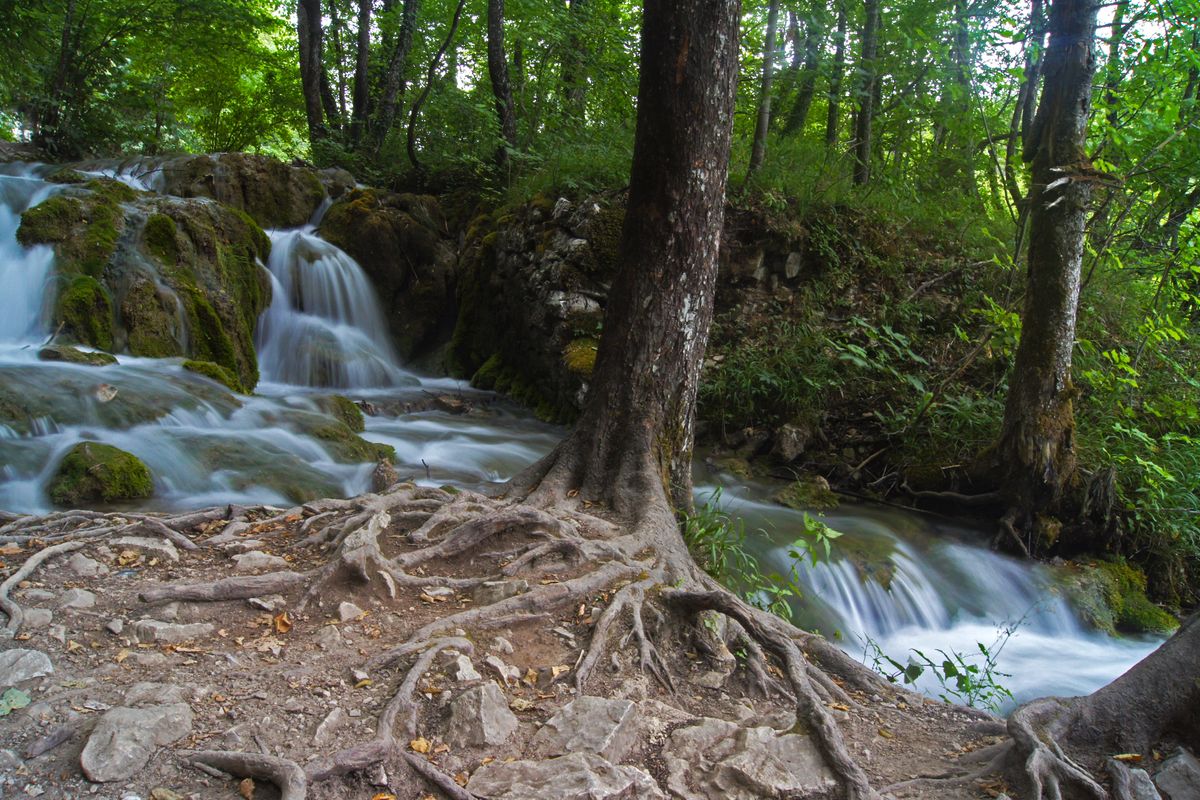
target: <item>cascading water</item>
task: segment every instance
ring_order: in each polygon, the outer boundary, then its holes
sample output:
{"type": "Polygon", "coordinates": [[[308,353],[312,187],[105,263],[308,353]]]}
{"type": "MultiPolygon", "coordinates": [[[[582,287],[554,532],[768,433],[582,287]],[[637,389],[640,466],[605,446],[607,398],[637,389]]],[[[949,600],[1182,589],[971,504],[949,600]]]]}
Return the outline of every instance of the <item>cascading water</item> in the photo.
{"type": "Polygon", "coordinates": [[[47,287],[53,267],[53,251],[47,246],[24,248],[16,241],[21,213],[50,196],[58,188],[35,178],[33,169],[10,175],[0,175],[0,298],[4,298],[5,306],[0,317],[0,345],[24,345],[37,338],[44,338],[45,303],[48,296],[47,287]]]}

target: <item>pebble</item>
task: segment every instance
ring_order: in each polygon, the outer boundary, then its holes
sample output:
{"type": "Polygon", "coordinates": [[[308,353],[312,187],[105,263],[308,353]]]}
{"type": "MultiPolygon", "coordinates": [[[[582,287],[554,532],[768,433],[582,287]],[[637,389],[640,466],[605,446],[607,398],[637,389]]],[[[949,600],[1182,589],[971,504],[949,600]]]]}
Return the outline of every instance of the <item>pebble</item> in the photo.
{"type": "Polygon", "coordinates": [[[25,610],[24,624],[32,628],[40,628],[49,626],[53,618],[53,613],[50,609],[36,608],[32,608],[25,610]]]}
{"type": "Polygon", "coordinates": [[[493,641],[492,648],[505,655],[511,654],[514,652],[514,648],[511,642],[503,636],[496,636],[493,641]]]}
{"type": "Polygon", "coordinates": [[[354,604],[349,602],[343,602],[339,604],[338,611],[339,618],[341,622],[349,622],[354,621],[362,617],[365,613],[361,608],[354,604]]]}
{"type": "Polygon", "coordinates": [[[92,577],[109,573],[108,567],[101,563],[80,553],[74,553],[68,561],[68,567],[77,575],[81,577],[92,577]]]}
{"type": "Polygon", "coordinates": [[[243,572],[267,569],[273,570],[286,569],[288,565],[286,559],[256,550],[233,556],[236,566],[236,571],[243,572]]]}
{"type": "Polygon", "coordinates": [[[113,618],[105,626],[108,631],[114,635],[120,635],[124,629],[124,621],[119,618],[113,618]]]}

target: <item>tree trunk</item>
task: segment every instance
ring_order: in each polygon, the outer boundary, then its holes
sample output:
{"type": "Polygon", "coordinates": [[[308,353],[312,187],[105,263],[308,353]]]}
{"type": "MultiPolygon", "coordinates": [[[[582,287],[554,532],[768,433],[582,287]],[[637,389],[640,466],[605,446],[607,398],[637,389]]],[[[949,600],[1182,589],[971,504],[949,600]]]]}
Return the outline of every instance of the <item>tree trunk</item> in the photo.
{"type": "Polygon", "coordinates": [[[865,0],[865,22],[863,31],[860,63],[861,81],[858,89],[859,105],[855,119],[855,131],[851,154],[854,160],[853,181],[855,185],[864,185],[869,181],[873,122],[878,79],[876,61],[881,9],[881,0],[865,0]]]}
{"type": "MultiPolygon", "coordinates": [[[[634,154],[626,215],[619,246],[619,270],[609,296],[593,378],[581,416],[570,437],[514,484],[531,483],[546,492],[578,489],[582,498],[610,504],[617,512],[637,518],[669,511],[668,502],[681,509],[691,508],[691,459],[695,402],[701,364],[712,316],[731,132],[737,64],[739,0],[646,0],[642,26],[642,60],[634,154]]],[[[675,526],[667,516],[667,529],[678,539],[675,526]]]]}
{"type": "Polygon", "coordinates": [[[940,125],[942,153],[939,172],[944,185],[973,195],[977,194],[973,166],[974,152],[970,126],[972,89],[970,75],[971,47],[967,3],[963,0],[956,0],[954,7],[954,30],[950,51],[952,80],[944,90],[942,101],[943,119],[940,125]]]}
{"type": "Polygon", "coordinates": [[[771,0],[768,10],[768,19],[762,54],[763,59],[760,88],[760,95],[751,155],[747,177],[748,182],[761,166],[765,158],[771,115],[771,95],[774,71],[774,61],[777,45],[777,26],[779,6],[779,0],[771,0]]]}
{"type": "Polygon", "coordinates": [[[826,149],[831,152],[837,149],[840,129],[840,110],[841,86],[845,65],[845,48],[847,28],[847,19],[846,0],[837,0],[837,22],[834,60],[829,82],[827,115],[825,139],[826,149]]]}
{"type": "Polygon", "coordinates": [[[322,107],[321,84],[324,70],[321,59],[322,22],[320,0],[299,0],[297,10],[297,26],[301,80],[310,144],[314,145],[327,135],[322,107]]]}
{"type": "Polygon", "coordinates": [[[1041,101],[1033,124],[1029,262],[1023,325],[1009,389],[1001,434],[996,450],[997,462],[1004,474],[1003,484],[1011,503],[1027,524],[1035,512],[1053,512],[1075,473],[1073,398],[1071,358],[1074,343],[1085,224],[1091,192],[1087,178],[1086,129],[1095,65],[1093,46],[1098,0],[1055,0],[1050,9],[1050,38],[1045,60],[1046,75],[1041,101]]]}
{"type": "Polygon", "coordinates": [[[404,72],[412,46],[417,14],[421,0],[404,0],[400,27],[396,42],[388,63],[380,105],[380,112],[375,124],[374,136],[376,154],[380,150],[397,117],[398,99],[403,92],[404,80],[404,72]]]}
{"type": "Polygon", "coordinates": [[[371,36],[371,16],[373,0],[359,0],[356,63],[353,87],[353,103],[350,130],[351,141],[356,144],[360,141],[367,122],[368,115],[370,78],[369,73],[369,56],[371,36]]]}
{"type": "Polygon", "coordinates": [[[422,91],[414,102],[410,114],[407,128],[406,149],[409,160],[414,169],[419,171],[423,168],[416,153],[416,124],[422,107],[432,89],[440,62],[445,53],[453,41],[465,7],[466,0],[459,0],[455,8],[453,17],[445,38],[439,49],[431,59],[427,70],[426,83],[422,91]]]}
{"type": "Polygon", "coordinates": [[[820,52],[824,37],[824,33],[818,11],[813,8],[806,25],[804,43],[804,63],[799,75],[797,94],[782,131],[784,136],[790,136],[802,130],[806,122],[815,93],[816,82],[820,64],[820,52]]]}
{"type": "Polygon", "coordinates": [[[589,14],[588,0],[568,0],[568,8],[570,31],[567,41],[567,47],[563,57],[562,74],[563,98],[567,117],[577,122],[585,119],[587,80],[585,72],[585,66],[587,59],[587,45],[583,33],[589,14]]]}
{"type": "Polygon", "coordinates": [[[487,11],[487,46],[488,68],[500,130],[502,142],[496,153],[496,162],[502,169],[508,165],[510,151],[516,147],[517,133],[515,106],[509,75],[508,63],[504,45],[504,21],[505,9],[504,0],[488,0],[487,11]]]}

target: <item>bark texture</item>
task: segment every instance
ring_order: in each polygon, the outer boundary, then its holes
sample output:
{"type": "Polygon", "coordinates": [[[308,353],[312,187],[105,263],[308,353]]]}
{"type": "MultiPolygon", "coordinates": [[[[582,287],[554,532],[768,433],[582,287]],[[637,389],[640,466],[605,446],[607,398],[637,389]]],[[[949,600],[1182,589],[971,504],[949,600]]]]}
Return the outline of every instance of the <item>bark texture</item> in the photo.
{"type": "Polygon", "coordinates": [[[829,80],[828,101],[825,140],[827,150],[835,150],[839,144],[841,87],[845,65],[845,47],[847,28],[846,0],[837,0],[837,23],[834,48],[834,58],[829,80]]]}
{"type": "Polygon", "coordinates": [[[320,0],[299,0],[297,11],[297,27],[299,50],[299,61],[303,96],[310,143],[314,143],[325,137],[326,132],[321,92],[323,69],[321,58],[322,48],[322,26],[320,0]]]}
{"type": "Polygon", "coordinates": [[[516,147],[517,134],[515,106],[504,42],[504,25],[505,7],[504,0],[488,0],[487,11],[487,39],[488,68],[502,141],[496,155],[497,163],[503,168],[508,162],[509,150],[516,147]]]}
{"type": "Polygon", "coordinates": [[[853,182],[857,185],[864,185],[869,181],[874,115],[879,86],[876,62],[878,46],[878,36],[881,14],[881,0],[865,0],[865,22],[863,31],[859,69],[861,74],[861,82],[858,88],[859,105],[855,118],[855,130],[851,155],[854,161],[853,182]]]}
{"type": "Polygon", "coordinates": [[[1002,430],[996,453],[1010,501],[1024,523],[1035,513],[1054,510],[1075,473],[1073,394],[1071,369],[1084,242],[1084,230],[1091,193],[1085,135],[1095,69],[1093,46],[1098,4],[1095,0],[1058,0],[1050,7],[1048,48],[1045,59],[1045,82],[1030,141],[1032,161],[1029,265],[1022,331],[1007,399],[1002,430]]]}
{"type": "Polygon", "coordinates": [[[401,13],[401,23],[385,74],[378,117],[375,123],[374,136],[376,153],[381,148],[396,119],[398,108],[398,100],[404,89],[404,80],[403,75],[412,46],[417,14],[420,6],[419,0],[404,0],[401,13]]]}
{"type": "Polygon", "coordinates": [[[774,61],[777,44],[777,27],[779,8],[779,0],[771,0],[768,9],[768,19],[762,54],[763,59],[760,88],[760,95],[747,179],[751,178],[762,165],[766,154],[767,138],[770,126],[772,99],[772,88],[774,73],[774,61]]]}

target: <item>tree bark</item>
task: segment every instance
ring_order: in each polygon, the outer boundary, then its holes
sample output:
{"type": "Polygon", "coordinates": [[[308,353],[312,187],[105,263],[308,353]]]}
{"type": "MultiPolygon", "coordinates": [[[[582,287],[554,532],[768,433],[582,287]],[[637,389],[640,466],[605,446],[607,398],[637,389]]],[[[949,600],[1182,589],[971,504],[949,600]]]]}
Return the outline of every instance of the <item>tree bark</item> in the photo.
{"type": "Polygon", "coordinates": [[[870,170],[872,135],[878,78],[876,61],[881,10],[881,0],[865,0],[865,22],[863,31],[860,63],[861,81],[858,89],[859,105],[855,119],[855,131],[851,154],[854,161],[853,182],[857,185],[865,185],[870,180],[870,170]]]}
{"type": "Polygon", "coordinates": [[[321,86],[324,69],[321,58],[322,22],[320,0],[299,0],[297,10],[297,27],[301,80],[310,144],[314,145],[327,136],[322,105],[321,86]]]}
{"type": "Polygon", "coordinates": [[[799,74],[798,86],[795,100],[787,117],[782,132],[784,136],[789,136],[803,130],[814,98],[816,83],[820,65],[820,54],[824,36],[820,12],[812,9],[805,28],[804,47],[804,62],[799,74]]]}
{"type": "Polygon", "coordinates": [[[517,141],[517,132],[515,106],[509,74],[508,63],[504,45],[504,25],[505,7],[504,0],[488,0],[487,11],[487,45],[488,69],[500,130],[502,142],[496,153],[497,164],[503,169],[508,163],[510,150],[515,149],[517,141]]]}
{"type": "Polygon", "coordinates": [[[837,149],[839,139],[841,87],[845,66],[845,48],[847,28],[847,19],[846,0],[837,0],[837,22],[834,59],[829,81],[827,117],[825,139],[826,149],[831,152],[837,149]]]}
{"type": "Polygon", "coordinates": [[[370,92],[369,58],[371,35],[371,16],[373,0],[359,0],[357,23],[358,27],[355,73],[353,87],[353,101],[350,130],[351,143],[356,144],[360,141],[368,119],[370,92]]]}
{"type": "Polygon", "coordinates": [[[1023,323],[996,454],[1007,496],[1027,524],[1033,513],[1054,511],[1075,474],[1073,398],[1075,392],[1071,380],[1071,356],[1074,343],[1085,225],[1091,191],[1087,177],[1086,130],[1095,66],[1093,48],[1098,0],[1055,0],[1050,8],[1049,43],[1045,59],[1046,78],[1031,137],[1032,156],[1029,265],[1023,323]]]}
{"type": "Polygon", "coordinates": [[[971,47],[967,3],[963,0],[956,0],[954,7],[954,31],[950,50],[951,60],[950,68],[952,79],[944,91],[942,100],[943,118],[939,126],[941,135],[936,137],[943,150],[939,167],[940,176],[946,185],[973,195],[977,194],[973,168],[974,150],[970,127],[972,90],[970,74],[971,47]]]}
{"type": "Polygon", "coordinates": [[[570,30],[563,59],[562,72],[563,99],[567,117],[575,121],[581,121],[585,118],[587,83],[585,68],[587,57],[587,46],[583,33],[589,14],[588,0],[568,0],[568,11],[570,30]]]}
{"type": "Polygon", "coordinates": [[[427,71],[425,87],[414,102],[410,114],[407,128],[406,149],[409,160],[414,169],[419,171],[423,168],[416,153],[416,124],[422,107],[432,89],[436,77],[437,69],[443,56],[453,41],[465,7],[466,0],[459,0],[446,36],[439,49],[431,59],[427,71]]]}
{"type": "Polygon", "coordinates": [[[380,150],[395,121],[398,109],[398,100],[404,89],[404,72],[412,46],[417,14],[419,10],[420,0],[404,0],[401,15],[401,24],[395,45],[389,60],[384,81],[384,86],[380,102],[380,112],[375,124],[374,137],[376,154],[380,150]]]}
{"type": "Polygon", "coordinates": [[[774,61],[777,45],[777,27],[779,7],[779,0],[771,0],[768,9],[768,18],[762,54],[763,59],[760,88],[760,96],[747,179],[748,180],[757,172],[765,159],[768,135],[770,124],[772,99],[771,95],[774,72],[774,61]]]}
{"type": "MultiPolygon", "coordinates": [[[[593,379],[578,423],[565,442],[514,484],[533,483],[543,492],[577,488],[581,498],[609,504],[617,513],[641,519],[647,515],[691,507],[691,459],[694,414],[700,369],[712,316],[737,72],[739,0],[646,0],[642,26],[642,51],[635,146],[626,215],[619,246],[619,270],[609,295],[593,379]]],[[[668,515],[666,529],[678,541],[677,529],[668,515]]]]}

